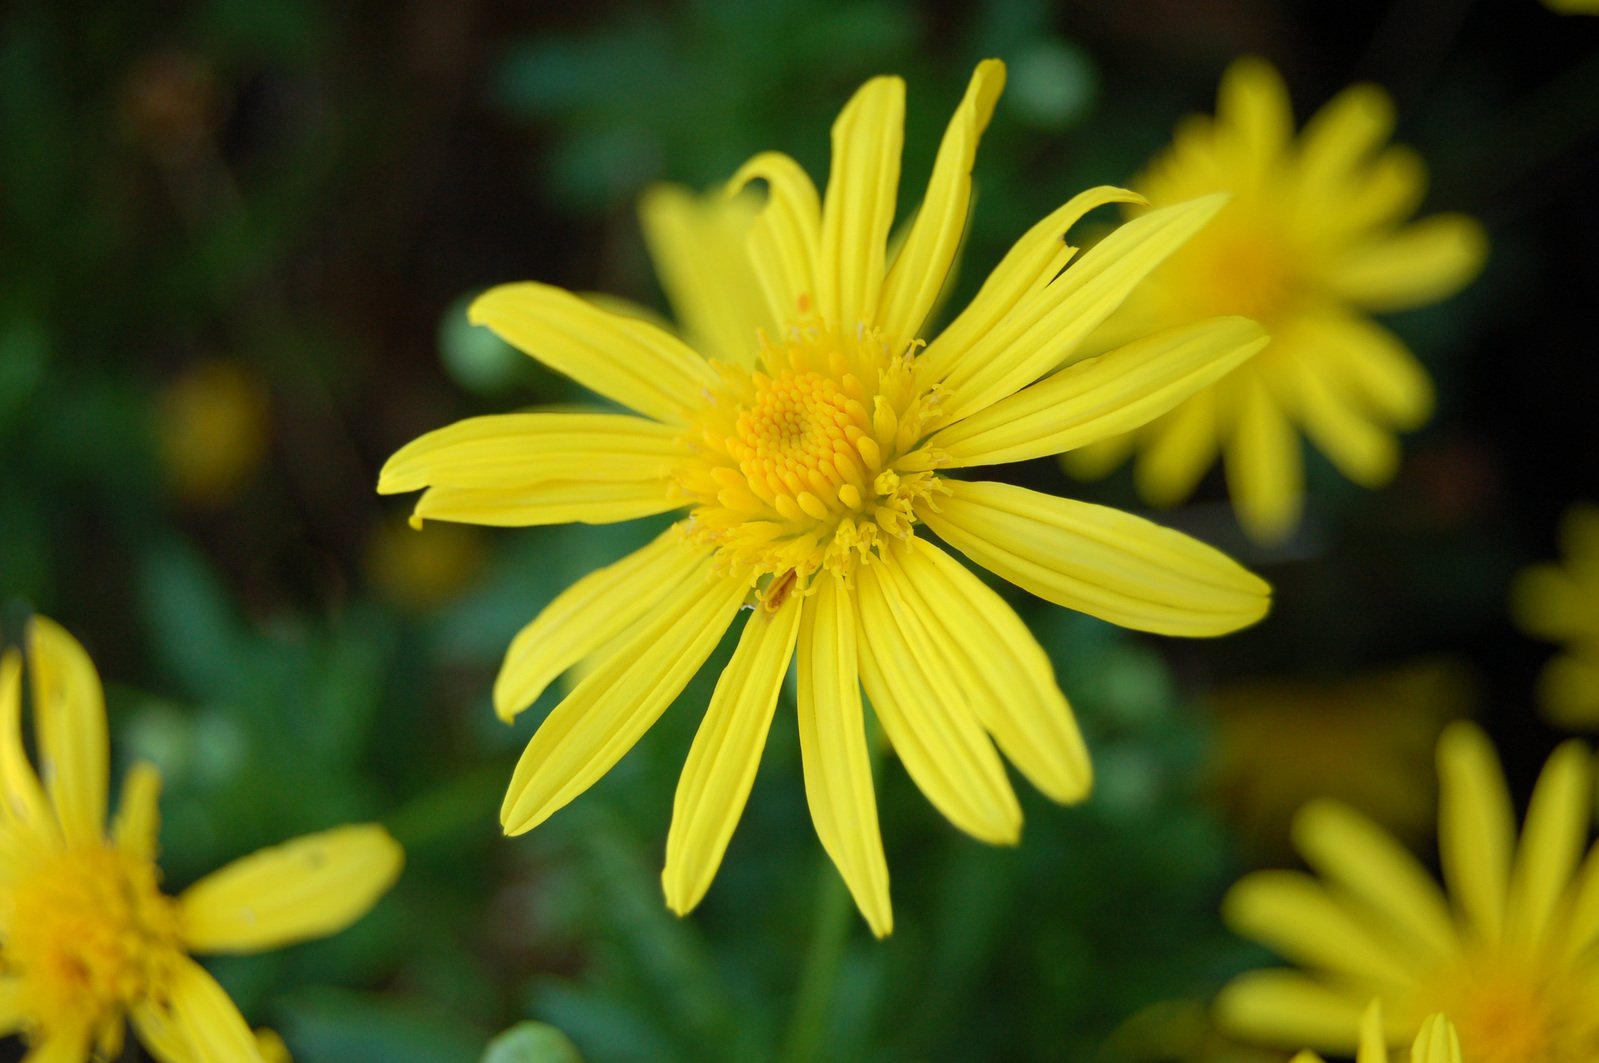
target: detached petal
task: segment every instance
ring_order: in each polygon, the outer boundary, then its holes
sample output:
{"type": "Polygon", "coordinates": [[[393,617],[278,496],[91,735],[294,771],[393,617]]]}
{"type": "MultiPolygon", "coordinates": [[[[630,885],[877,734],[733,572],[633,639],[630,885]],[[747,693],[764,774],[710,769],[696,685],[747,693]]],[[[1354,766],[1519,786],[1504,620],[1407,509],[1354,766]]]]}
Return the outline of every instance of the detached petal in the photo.
{"type": "Polygon", "coordinates": [[[418,499],[411,522],[418,528],[428,519],[493,526],[537,526],[569,523],[604,524],[631,520],[684,507],[685,500],[674,496],[664,475],[656,482],[610,482],[591,480],[553,480],[510,488],[431,487],[418,499]]]}
{"type": "Polygon", "coordinates": [[[182,956],[174,958],[176,972],[171,984],[170,1022],[175,1031],[188,1046],[194,1063],[262,1063],[255,1036],[231,999],[210,974],[192,960],[182,956]]]}
{"type": "Polygon", "coordinates": [[[246,856],[203,878],[179,896],[184,943],[196,952],[252,953],[337,933],[365,914],[392,885],[403,867],[404,851],[381,826],[370,824],[345,826],[299,838],[246,856]]]}
{"type": "Polygon", "coordinates": [[[34,616],[28,630],[34,710],[42,774],[63,833],[69,842],[82,843],[102,839],[106,821],[109,753],[103,693],[97,672],[83,647],[61,627],[45,617],[34,616]]]}
{"type": "Polygon", "coordinates": [[[876,319],[888,337],[901,342],[917,337],[949,273],[967,222],[971,193],[971,173],[980,137],[986,128],[1005,83],[1005,65],[997,60],[985,60],[976,67],[965,96],[948,126],[940,146],[926,194],[909,233],[885,280],[881,309],[876,319]]]}
{"type": "Polygon", "coordinates": [[[1502,939],[1515,826],[1507,787],[1492,747],[1480,729],[1466,722],[1454,722],[1442,733],[1437,753],[1440,782],[1439,813],[1439,845],[1444,877],[1475,942],[1496,946],[1502,939]]]}
{"type": "Polygon", "coordinates": [[[1258,621],[1270,606],[1270,588],[1266,583],[1218,551],[1187,536],[1120,511],[997,483],[949,481],[951,495],[917,509],[918,516],[939,536],[985,568],[1044,599],[1134,629],[1179,636],[1210,636],[1228,633],[1258,621]]]}
{"type": "Polygon", "coordinates": [[[758,606],[746,622],[737,650],[722,674],[690,750],[676,792],[662,881],[669,909],[684,916],[700,902],[712,882],[750,793],[779,695],[797,640],[802,599],[792,593],[774,614],[758,606]]]}
{"type": "Polygon", "coordinates": [[[887,240],[894,216],[902,150],[905,85],[898,77],[877,77],[866,83],[847,104],[833,125],[831,172],[822,206],[820,252],[816,273],[820,314],[830,325],[851,332],[861,323],[872,325],[883,284],[887,240]]]}
{"type": "Polygon", "coordinates": [[[927,445],[942,452],[940,467],[959,467],[1016,461],[1067,451],[1136,429],[1170,410],[1231,371],[1264,347],[1269,340],[1261,326],[1245,318],[1214,319],[1164,331],[1062,370],[968,418],[936,433],[927,445]]]}
{"type": "Polygon", "coordinates": [[[696,584],[683,586],[654,613],[635,624],[622,643],[553,710],[531,739],[518,763],[501,809],[501,821],[506,834],[516,835],[532,829],[595,783],[627,752],[679,694],[714,649],[746,596],[748,586],[740,580],[709,576],[696,584]]]}
{"type": "Polygon", "coordinates": [[[601,310],[568,291],[532,281],[495,287],[475,300],[468,311],[472,324],[485,325],[510,344],[592,390],[657,420],[678,424],[685,422],[687,412],[700,407],[702,391],[719,383],[714,371],[701,356],[660,328],[637,319],[601,310]]]}
{"type": "Polygon", "coordinates": [[[1351,251],[1326,266],[1324,275],[1332,290],[1344,298],[1374,312],[1387,312],[1430,304],[1450,296],[1471,281],[1480,272],[1487,255],[1487,239],[1481,224],[1463,215],[1434,215],[1351,251]]]}
{"type": "Polygon", "coordinates": [[[875,937],[886,937],[893,929],[887,870],[878,823],[870,755],[867,750],[858,671],[858,638],[854,608],[836,578],[822,571],[815,578],[813,593],[803,601],[798,651],[797,683],[798,721],[805,788],[813,822],[825,851],[838,869],[875,937]]]}
{"type": "Polygon", "coordinates": [[[738,171],[728,185],[728,194],[735,194],[753,179],[767,181],[768,198],[749,235],[748,249],[756,273],[765,294],[771,318],[781,324],[805,318],[816,310],[818,257],[820,253],[821,201],[809,176],[791,157],[770,151],[754,157],[738,171]]]}

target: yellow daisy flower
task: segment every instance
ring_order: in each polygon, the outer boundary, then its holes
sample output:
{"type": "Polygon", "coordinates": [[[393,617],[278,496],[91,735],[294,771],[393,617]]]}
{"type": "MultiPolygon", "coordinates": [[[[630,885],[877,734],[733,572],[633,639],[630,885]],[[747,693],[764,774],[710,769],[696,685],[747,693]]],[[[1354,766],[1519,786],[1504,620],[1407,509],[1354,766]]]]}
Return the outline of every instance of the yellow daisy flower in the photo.
{"type": "Polygon", "coordinates": [[[1432,1013],[1448,1014],[1471,1063],[1590,1063],[1599,1057],[1599,846],[1587,852],[1591,797],[1590,756],[1581,743],[1568,741],[1550,758],[1535,788],[1518,846],[1512,806],[1492,747],[1477,726],[1457,721],[1439,742],[1440,803],[1439,846],[1448,898],[1400,843],[1352,809],[1329,801],[1309,805],[1296,823],[1297,847],[1319,876],[1289,871],[1256,872],[1234,886],[1223,912],[1233,928],[1307,969],[1256,971],[1234,980],[1217,1000],[1223,1026],[1255,1041],[1349,1052],[1362,1007],[1374,997],[1382,1002],[1389,1042],[1413,1037],[1432,1013]]]}
{"type": "MultiPolygon", "coordinates": [[[[1463,1063],[1458,1033],[1450,1022],[1441,1014],[1434,1014],[1424,1022],[1412,1046],[1409,1057],[1410,1063],[1463,1063]]],[[[1390,1063],[1380,1002],[1373,1002],[1368,1008],[1362,1021],[1356,1063],[1390,1063]]],[[[1295,1056],[1290,1063],[1323,1063],[1322,1058],[1314,1052],[1304,1051],[1295,1056]]]]}
{"type": "Polygon", "coordinates": [[[396,879],[404,854],[381,826],[345,826],[259,851],[213,873],[174,898],[161,892],[156,856],[160,775],[151,764],[137,764],[127,773],[117,816],[106,830],[109,746],[100,680],[83,647],[52,621],[35,617],[29,628],[29,666],[41,778],[27,761],[21,731],[23,658],[14,647],[0,657],[0,1033],[21,1033],[31,1045],[25,1063],[71,1063],[119,1056],[128,1018],[148,1049],[165,1063],[262,1063],[261,1045],[280,1045],[273,1033],[254,1034],[220,985],[190,955],[194,953],[252,953],[337,932],[365,913],[396,879]]]}
{"type": "Polygon", "coordinates": [[[675,801],[663,876],[667,904],[682,914],[705,894],[746,801],[789,662],[797,660],[798,719],[806,790],[817,831],[875,934],[892,925],[861,699],[862,684],[888,741],[923,792],[956,826],[989,843],[1015,843],[1022,815],[993,743],[1047,796],[1078,801],[1090,787],[1089,757],[1044,652],[997,593],[918,531],[924,526],[980,565],[1046,599],[1135,629],[1190,636],[1220,635],[1259,620],[1268,607],[1268,586],[1214,549],[1125,513],[999,483],[950,479],[948,471],[1051,454],[1140,424],[1247,358],[1265,342],[1257,325],[1234,317],[1168,329],[1066,370],[1055,370],[1140,280],[1220,209],[1221,196],[1178,205],[1128,223],[1069,267],[1063,232],[1091,207],[1137,197],[1105,187],[1075,197],[1020,239],[962,314],[925,345],[921,329],[950,269],[967,216],[973,155],[1004,82],[1001,63],[980,64],[942,142],[925,199],[896,257],[886,253],[899,176],[905,86],[898,78],[875,78],[856,94],[834,125],[832,170],[824,198],[790,157],[762,153],[735,175],[731,189],[764,179],[769,194],[758,214],[700,215],[685,210],[676,239],[657,225],[651,238],[676,260],[702,260],[667,276],[700,313],[686,316],[706,346],[703,355],[657,326],[534,282],[491,289],[469,311],[507,341],[637,414],[549,412],[474,418],[429,434],[400,450],[381,472],[380,492],[426,489],[414,517],[503,525],[611,522],[684,509],[684,516],[644,549],[575,583],[514,639],[494,689],[497,711],[509,720],[566,670],[592,657],[590,670],[532,737],[501,809],[507,833],[530,831],[609,771],[675,698],[745,607],[753,606],[690,751],[675,801]],[[689,283],[698,268],[732,270],[726,283],[689,283]]]}
{"type": "Polygon", "coordinates": [[[1100,475],[1137,449],[1135,479],[1142,494],[1156,505],[1171,505],[1184,500],[1220,453],[1235,509],[1245,530],[1262,542],[1278,541],[1293,531],[1301,516],[1303,471],[1295,425],[1350,479],[1369,488],[1387,483],[1398,465],[1395,431],[1416,428],[1430,416],[1433,389],[1425,371],[1402,343],[1366,315],[1435,303],[1475,277],[1485,257],[1486,238],[1477,222],[1459,215],[1437,215],[1406,224],[1426,188],[1423,163],[1407,149],[1383,146],[1393,126],[1393,106],[1381,89],[1365,84],[1347,89],[1315,115],[1297,140],[1285,87],[1273,67],[1255,58],[1234,62],[1221,82],[1215,119],[1196,115],[1179,128],[1172,146],[1136,184],[1154,208],[1222,190],[1235,197],[1218,218],[1135,291],[1102,334],[1106,343],[1215,314],[1240,314],[1262,322],[1272,337],[1261,356],[1136,432],[1071,455],[1067,468],[1084,475],[1100,475]]]}
{"type": "Polygon", "coordinates": [[[1564,726],[1587,727],[1599,726],[1599,507],[1585,503],[1570,507],[1560,523],[1560,544],[1564,562],[1532,565],[1519,572],[1511,588],[1511,610],[1518,625],[1528,634],[1564,646],[1565,652],[1548,662],[1539,678],[1538,699],[1548,718],[1564,726]]]}

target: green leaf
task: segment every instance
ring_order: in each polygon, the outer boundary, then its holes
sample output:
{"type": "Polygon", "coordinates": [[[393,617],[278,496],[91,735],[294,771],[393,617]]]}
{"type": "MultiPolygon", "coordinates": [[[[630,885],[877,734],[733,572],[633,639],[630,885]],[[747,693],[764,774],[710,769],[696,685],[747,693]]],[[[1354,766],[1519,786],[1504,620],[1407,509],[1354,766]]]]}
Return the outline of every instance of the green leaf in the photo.
{"type": "Polygon", "coordinates": [[[481,1063],[582,1063],[582,1057],[567,1037],[553,1026],[530,1021],[520,1023],[496,1037],[488,1044],[481,1063]]]}

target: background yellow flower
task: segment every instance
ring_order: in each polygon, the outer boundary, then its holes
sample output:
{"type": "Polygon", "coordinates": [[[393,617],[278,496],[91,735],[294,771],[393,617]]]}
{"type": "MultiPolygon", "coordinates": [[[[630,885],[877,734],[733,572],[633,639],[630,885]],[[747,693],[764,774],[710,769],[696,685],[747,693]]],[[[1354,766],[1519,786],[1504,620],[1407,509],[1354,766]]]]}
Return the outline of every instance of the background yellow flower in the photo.
{"type": "Polygon", "coordinates": [[[1511,587],[1510,607],[1517,624],[1530,635],[1561,645],[1564,651],[1544,666],[1537,685],[1538,701],[1550,720],[1565,727],[1591,728],[1599,724],[1599,507],[1581,502],[1567,510],[1560,524],[1561,562],[1532,565],[1518,573],[1511,587]]]}

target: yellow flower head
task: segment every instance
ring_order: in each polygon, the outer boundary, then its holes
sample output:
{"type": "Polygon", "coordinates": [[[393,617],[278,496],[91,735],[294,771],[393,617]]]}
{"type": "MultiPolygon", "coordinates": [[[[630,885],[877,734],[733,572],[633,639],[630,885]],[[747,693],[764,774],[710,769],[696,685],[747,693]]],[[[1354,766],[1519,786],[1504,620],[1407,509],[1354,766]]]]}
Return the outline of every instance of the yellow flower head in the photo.
{"type": "Polygon", "coordinates": [[[1559,529],[1563,564],[1546,563],[1528,567],[1518,574],[1511,588],[1511,610],[1517,623],[1527,634],[1565,646],[1565,651],[1546,665],[1539,679],[1538,698],[1547,716],[1558,724],[1575,727],[1599,726],[1599,506],[1578,503],[1566,512],[1559,529]]]}
{"type": "Polygon", "coordinates": [[[1014,843],[1022,817],[994,743],[1050,798],[1079,801],[1090,787],[1088,755],[1044,653],[1002,598],[922,533],[926,527],[976,563],[1044,598],[1136,629],[1191,636],[1224,634],[1260,619],[1269,605],[1267,585],[1206,545],[1119,512],[998,483],[951,479],[950,470],[1048,455],[1135,427],[1247,358],[1265,342],[1257,325],[1234,317],[1183,325],[1062,371],[1058,367],[1147,274],[1217,213],[1222,196],[1177,205],[1129,222],[1073,264],[1062,233],[1093,206],[1138,198],[1119,189],[1097,188],[1066,203],[1018,241],[969,306],[929,342],[921,330],[949,272],[968,212],[974,151],[1003,85],[1002,64],[981,63],[944,137],[923,202],[896,257],[886,254],[899,177],[905,87],[897,77],[869,81],[837,118],[826,196],[788,156],[762,153],[736,174],[729,192],[763,179],[768,195],[758,212],[739,199],[711,206],[671,191],[650,199],[650,237],[700,352],[657,326],[534,282],[491,289],[470,312],[515,346],[637,413],[536,413],[476,418],[430,433],[399,451],[381,473],[380,492],[426,490],[415,517],[507,525],[617,521],[675,510],[684,516],[648,547],[575,583],[514,639],[495,687],[496,709],[510,719],[566,670],[592,657],[591,669],[532,737],[501,809],[507,833],[529,831],[603,776],[673,701],[745,607],[754,605],[702,723],[677,790],[663,881],[669,907],[686,913],[706,892],[747,798],[786,671],[797,660],[798,720],[807,794],[819,836],[876,934],[892,927],[860,687],[911,777],[956,826],[987,842],[1014,843]]]}
{"type": "Polygon", "coordinates": [[[23,658],[14,648],[0,657],[0,1032],[20,1032],[33,1044],[28,1059],[61,1063],[118,1056],[127,1018],[158,1059],[199,1063],[262,1063],[260,1043],[219,984],[189,956],[193,953],[251,953],[334,933],[364,914],[398,876],[403,852],[382,828],[372,825],[342,827],[257,852],[203,879],[175,898],[162,892],[156,858],[160,775],[150,764],[136,764],[126,777],[118,814],[107,831],[108,744],[101,682],[83,648],[55,623],[35,617],[29,631],[29,666],[41,775],[36,775],[24,753],[21,731],[23,658]]]}
{"type": "Polygon", "coordinates": [[[1101,336],[1111,340],[1218,314],[1241,314],[1262,322],[1272,339],[1261,355],[1139,431],[1071,456],[1066,464],[1083,475],[1106,471],[1136,447],[1138,487],[1154,504],[1181,502],[1220,453],[1234,505],[1245,530],[1260,541],[1277,541],[1295,529],[1302,511],[1302,461],[1295,425],[1351,480],[1372,488],[1389,481],[1397,465],[1396,430],[1416,428],[1429,417],[1433,395],[1427,374],[1400,341],[1366,314],[1419,306],[1443,299],[1476,276],[1487,246],[1479,224],[1461,215],[1437,215],[1407,224],[1425,189],[1424,167],[1413,152],[1385,145],[1393,124],[1392,104],[1382,90],[1366,84],[1348,88],[1313,117],[1296,140],[1286,88],[1273,68],[1258,59],[1242,59],[1230,66],[1220,86],[1216,117],[1191,117],[1137,185],[1153,209],[1221,190],[1233,194],[1232,203],[1129,298],[1101,336]]]}
{"type": "MultiPolygon", "coordinates": [[[[1444,1015],[1434,1014],[1424,1021],[1412,1045],[1409,1056],[1410,1063],[1464,1063],[1458,1033],[1444,1015]]],[[[1367,1009],[1361,1024],[1360,1041],[1355,1063],[1390,1063],[1380,1001],[1374,1001],[1367,1009]]],[[[1320,1056],[1309,1050],[1295,1056],[1291,1063],[1323,1063],[1320,1056]]]]}
{"type": "Polygon", "coordinates": [[[1226,987],[1217,1004],[1222,1023],[1236,1033],[1263,1042],[1347,1052],[1355,1047],[1352,1033],[1367,1000],[1381,1000],[1390,1044],[1416,1035],[1430,1014],[1447,1014],[1457,1030],[1464,1058],[1472,1063],[1593,1063],[1599,1051],[1599,846],[1587,851],[1592,792],[1589,751],[1569,741],[1550,758],[1535,789],[1518,844],[1510,799],[1492,747],[1477,727],[1455,722],[1439,740],[1440,804],[1439,847],[1448,897],[1400,844],[1358,813],[1330,801],[1310,805],[1296,823],[1297,847],[1319,876],[1287,871],[1258,872],[1243,879],[1226,899],[1224,913],[1235,930],[1274,949],[1305,971],[1271,970],[1245,974],[1226,987]]]}

